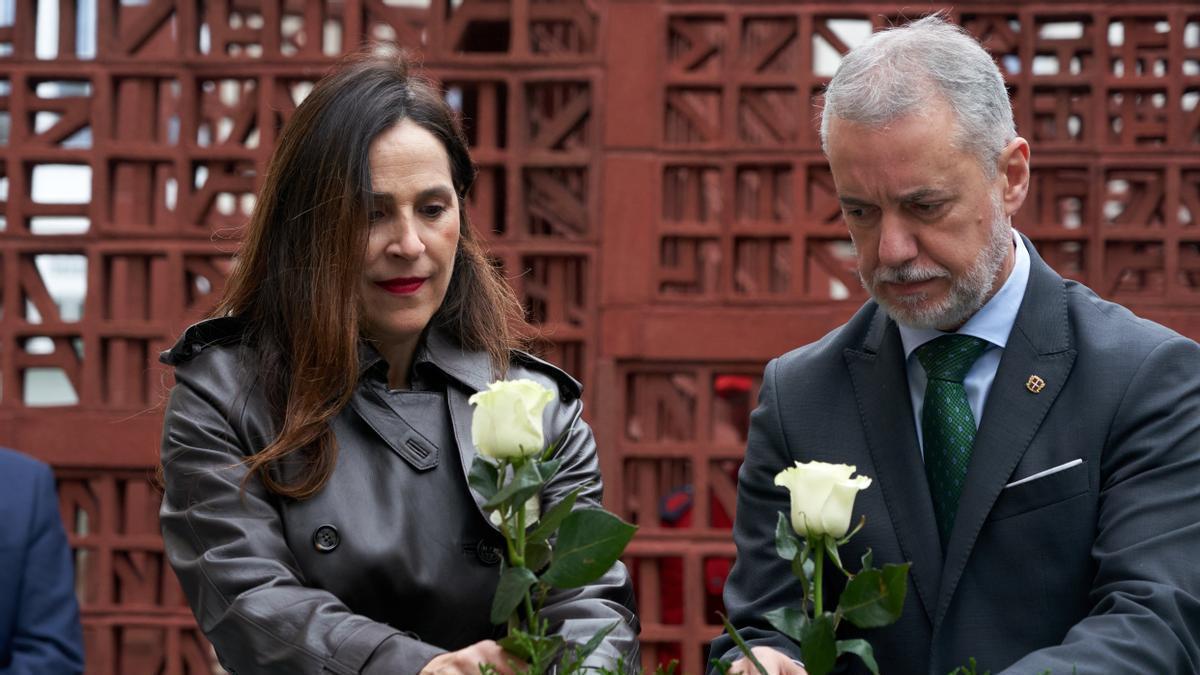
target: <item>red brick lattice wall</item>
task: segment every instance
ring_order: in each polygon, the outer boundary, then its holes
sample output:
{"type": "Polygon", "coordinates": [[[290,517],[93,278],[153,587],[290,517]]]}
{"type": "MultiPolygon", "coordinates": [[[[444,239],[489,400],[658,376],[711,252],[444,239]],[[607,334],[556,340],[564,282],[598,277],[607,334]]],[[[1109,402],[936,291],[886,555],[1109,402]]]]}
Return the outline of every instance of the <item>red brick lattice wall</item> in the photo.
{"type": "MultiPolygon", "coordinates": [[[[76,549],[90,674],[209,673],[213,662],[163,558],[149,476],[156,461],[161,401],[170,377],[152,359],[219,294],[269,151],[280,127],[317,77],[346,49],[366,39],[390,40],[414,48],[463,112],[481,175],[470,207],[535,319],[549,334],[548,355],[585,379],[612,508],[643,528],[628,552],[643,615],[646,663],[679,655],[684,673],[700,673],[704,646],[715,633],[721,576],[733,552],[726,525],[734,504],[736,469],[762,365],[769,357],[818,337],[843,320],[863,298],[815,131],[815,103],[837,57],[867,31],[896,20],[903,3],[741,4],[595,0],[434,0],[429,4],[383,0],[102,0],[17,0],[10,16],[0,15],[0,442],[49,461],[59,470],[62,514],[76,549]]],[[[1014,3],[1002,8],[979,2],[959,5],[952,16],[986,41],[1010,80],[1019,129],[1033,144],[1034,187],[1017,224],[1061,272],[1195,338],[1200,335],[1200,9],[1192,3],[1014,3]]]]}

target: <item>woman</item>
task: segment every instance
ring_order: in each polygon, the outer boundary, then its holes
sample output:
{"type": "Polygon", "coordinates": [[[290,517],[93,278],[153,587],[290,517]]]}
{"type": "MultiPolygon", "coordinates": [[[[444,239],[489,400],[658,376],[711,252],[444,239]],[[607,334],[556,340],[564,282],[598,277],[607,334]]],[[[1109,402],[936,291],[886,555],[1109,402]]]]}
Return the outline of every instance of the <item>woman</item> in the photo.
{"type": "MultiPolygon", "coordinates": [[[[165,493],[160,515],[167,554],[200,624],[227,671],[244,673],[477,673],[482,662],[508,674],[510,658],[491,640],[504,632],[488,620],[503,541],[464,478],[476,451],[471,442],[469,396],[498,376],[536,379],[560,394],[546,413],[547,439],[570,430],[560,452],[565,466],[540,495],[544,510],[581,485],[580,505],[599,505],[600,483],[592,435],[580,418],[579,384],[565,373],[516,349],[521,307],[484,256],[464,209],[474,170],[461,132],[435,87],[410,74],[400,57],[359,55],[317,84],[282,132],[234,271],[213,318],[189,328],[162,360],[175,367],[176,382],[166,411],[162,452],[165,493]]],[[[628,575],[619,563],[594,585],[550,596],[545,614],[568,640],[582,642],[613,621],[619,624],[597,654],[602,664],[637,658],[637,625],[628,575]]]]}

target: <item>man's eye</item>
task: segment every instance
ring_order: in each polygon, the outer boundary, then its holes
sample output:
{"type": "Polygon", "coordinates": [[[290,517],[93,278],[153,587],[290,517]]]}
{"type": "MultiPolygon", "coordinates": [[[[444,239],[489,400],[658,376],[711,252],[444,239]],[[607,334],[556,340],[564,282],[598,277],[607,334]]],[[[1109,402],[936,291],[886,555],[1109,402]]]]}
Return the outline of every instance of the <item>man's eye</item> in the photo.
{"type": "Polygon", "coordinates": [[[915,211],[922,214],[931,214],[937,212],[943,204],[942,202],[927,203],[919,202],[911,204],[911,208],[915,211]]]}

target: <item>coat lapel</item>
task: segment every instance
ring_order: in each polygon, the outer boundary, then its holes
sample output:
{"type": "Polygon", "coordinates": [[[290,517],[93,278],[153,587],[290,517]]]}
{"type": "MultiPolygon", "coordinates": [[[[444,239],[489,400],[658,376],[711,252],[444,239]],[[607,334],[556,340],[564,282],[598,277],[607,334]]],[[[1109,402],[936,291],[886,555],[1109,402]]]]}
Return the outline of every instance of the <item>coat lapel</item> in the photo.
{"type": "Polygon", "coordinates": [[[360,383],[351,400],[351,407],[394,452],[418,471],[427,471],[437,466],[439,459],[439,448],[405,420],[399,411],[390,406],[369,383],[360,383]]]}
{"type": "Polygon", "coordinates": [[[927,617],[932,621],[937,602],[942,566],[941,551],[932,504],[916,435],[905,366],[904,351],[897,327],[881,309],[877,309],[862,351],[847,349],[844,355],[852,380],[871,458],[875,467],[882,494],[903,554],[912,564],[911,575],[927,617]]]}
{"type": "Polygon", "coordinates": [[[946,612],[981,529],[1000,492],[1008,481],[1069,376],[1075,357],[1066,314],[1065,288],[1062,279],[1042,261],[1026,238],[1031,264],[1028,286],[986,402],[952,533],[947,547],[934,625],[935,635],[946,612]],[[1025,385],[1033,374],[1045,381],[1045,387],[1038,393],[1031,392],[1025,385]]]}
{"type": "MultiPolygon", "coordinates": [[[[469,399],[472,394],[484,390],[493,379],[490,361],[487,354],[463,349],[437,330],[430,330],[426,336],[421,360],[430,362],[462,387],[451,385],[446,387],[447,400],[452,426],[464,477],[470,475],[470,470],[477,453],[471,433],[472,411],[469,399]]],[[[483,511],[484,497],[467,484],[468,488],[480,511],[493,529],[499,529],[483,511]]]]}

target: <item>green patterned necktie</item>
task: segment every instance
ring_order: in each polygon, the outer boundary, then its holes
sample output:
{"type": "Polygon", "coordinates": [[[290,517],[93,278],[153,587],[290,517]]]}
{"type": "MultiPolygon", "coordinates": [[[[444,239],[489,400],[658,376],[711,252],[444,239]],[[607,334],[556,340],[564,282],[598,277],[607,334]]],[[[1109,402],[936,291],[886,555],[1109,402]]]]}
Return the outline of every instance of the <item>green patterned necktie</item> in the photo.
{"type": "Polygon", "coordinates": [[[927,375],[922,416],[924,462],[943,548],[949,539],[966,476],[976,432],[976,424],[963,384],[964,379],[972,365],[987,348],[987,341],[973,336],[953,334],[940,337],[919,347],[915,353],[927,375]]]}

